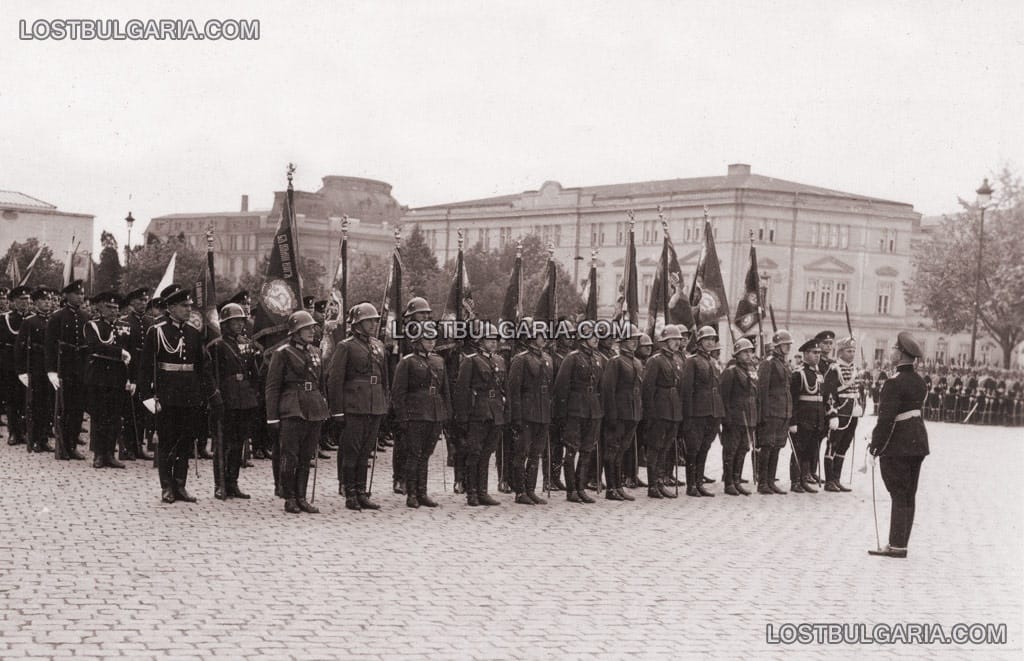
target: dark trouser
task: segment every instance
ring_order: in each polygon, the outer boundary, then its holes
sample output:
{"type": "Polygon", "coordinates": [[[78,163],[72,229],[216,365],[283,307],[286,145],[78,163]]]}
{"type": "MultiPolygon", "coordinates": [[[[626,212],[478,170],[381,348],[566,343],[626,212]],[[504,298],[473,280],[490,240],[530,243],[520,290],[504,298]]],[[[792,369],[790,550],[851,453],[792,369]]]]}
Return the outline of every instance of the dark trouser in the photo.
{"type": "Polygon", "coordinates": [[[58,456],[69,456],[71,452],[76,449],[77,442],[81,429],[83,416],[85,408],[85,395],[86,389],[84,385],[76,376],[71,377],[62,377],[61,391],[60,395],[63,402],[62,414],[59,421],[60,427],[60,441],[62,445],[58,450],[58,456]]]}
{"type": "Polygon", "coordinates": [[[29,437],[28,441],[34,450],[44,451],[48,444],[49,429],[53,419],[54,391],[44,372],[33,373],[30,378],[31,394],[31,412],[26,406],[26,414],[29,437]]]}
{"type": "Polygon", "coordinates": [[[649,486],[653,487],[662,479],[667,476],[666,468],[663,464],[666,448],[671,446],[674,453],[679,422],[665,419],[648,420],[645,432],[645,440],[647,447],[647,473],[649,486]]]}
{"type": "Polygon", "coordinates": [[[564,467],[567,492],[577,491],[581,492],[586,489],[587,479],[587,473],[600,431],[601,418],[582,418],[570,416],[564,420],[563,439],[565,446],[564,467]],[[578,453],[580,459],[576,459],[578,453]]]}
{"type": "Polygon", "coordinates": [[[172,489],[177,491],[185,488],[187,482],[189,459],[192,453],[202,412],[200,407],[163,406],[156,416],[157,433],[159,437],[158,450],[158,465],[161,489],[172,489]]]}
{"type": "Polygon", "coordinates": [[[620,462],[622,472],[624,477],[631,477],[635,479],[639,477],[639,466],[645,462],[641,460],[645,449],[644,442],[643,425],[638,423],[635,427],[635,431],[633,436],[629,441],[620,462]]]}
{"type": "Polygon", "coordinates": [[[521,429],[518,434],[513,435],[513,469],[510,476],[512,480],[512,487],[517,494],[536,491],[538,469],[540,465],[541,458],[547,449],[549,425],[544,423],[530,422],[523,422],[521,429]]]}
{"type": "Polygon", "coordinates": [[[858,419],[854,417],[839,417],[839,429],[829,431],[824,462],[825,481],[840,481],[845,455],[853,441],[856,430],[858,419]]]}
{"type": "MultiPolygon", "coordinates": [[[[257,407],[247,409],[226,409],[220,426],[223,444],[222,450],[214,446],[214,477],[216,486],[237,486],[240,470],[242,464],[245,439],[250,438],[258,412],[257,407]],[[221,481],[221,454],[224,458],[223,485],[221,481]]],[[[216,428],[211,429],[216,438],[216,428]]]]}
{"type": "Polygon", "coordinates": [[[776,417],[766,417],[764,423],[758,427],[756,440],[758,456],[755,460],[759,473],[759,484],[770,485],[774,482],[776,476],[779,452],[785,446],[788,432],[788,420],[776,417]]]}
{"type": "Polygon", "coordinates": [[[88,409],[90,416],[90,439],[92,450],[97,457],[113,457],[116,450],[117,437],[121,426],[121,413],[125,391],[121,388],[113,388],[101,386],[91,385],[88,388],[88,409]]]}
{"type": "Polygon", "coordinates": [[[367,487],[370,457],[376,446],[383,415],[346,414],[344,428],[342,434],[342,447],[338,454],[339,477],[346,488],[352,488],[361,493],[367,493],[367,487]]]}
{"type": "Polygon", "coordinates": [[[818,427],[805,427],[801,425],[792,437],[795,453],[791,455],[790,470],[790,476],[791,482],[800,482],[814,473],[819,448],[823,433],[822,429],[818,427]]]}
{"type": "Polygon", "coordinates": [[[3,388],[7,414],[9,439],[18,443],[24,442],[26,437],[25,420],[25,400],[26,390],[19,380],[15,371],[4,370],[0,375],[0,388],[3,388]]]}
{"type": "Polygon", "coordinates": [[[687,485],[697,486],[701,485],[705,471],[706,458],[712,444],[720,429],[720,419],[709,416],[687,418],[682,424],[683,437],[685,441],[686,455],[687,485]]]}
{"type": "Polygon", "coordinates": [[[132,457],[141,454],[145,436],[146,418],[148,411],[137,397],[125,392],[123,406],[123,423],[121,439],[121,446],[126,455],[132,457]]]}
{"type": "Polygon", "coordinates": [[[549,481],[560,476],[562,467],[565,449],[565,445],[563,439],[563,427],[564,421],[553,421],[549,426],[550,461],[546,451],[542,458],[544,474],[549,481]]]}
{"type": "MultiPolygon", "coordinates": [[[[605,432],[603,436],[605,440],[604,457],[604,466],[605,478],[608,489],[623,488],[623,461],[627,451],[633,449],[633,441],[638,421],[618,419],[605,426],[605,432]]],[[[632,466],[628,469],[632,472],[632,466]]]]}
{"type": "Polygon", "coordinates": [[[491,421],[470,421],[461,448],[465,473],[465,486],[466,494],[485,494],[488,490],[489,468],[490,459],[498,444],[502,427],[494,425],[491,421]]]}
{"type": "Polygon", "coordinates": [[[390,417],[393,444],[392,467],[392,477],[393,481],[407,481],[415,478],[415,476],[406,472],[407,461],[408,457],[408,450],[402,430],[396,419],[390,417]]]}
{"type": "Polygon", "coordinates": [[[307,489],[310,469],[309,464],[317,452],[322,421],[310,421],[297,417],[288,417],[281,420],[280,441],[281,454],[280,471],[280,481],[284,498],[305,500],[307,496],[307,489]]]}
{"type": "Polygon", "coordinates": [[[741,425],[737,426],[723,424],[721,435],[723,470],[723,482],[727,485],[740,483],[743,467],[751,438],[753,438],[753,428],[741,425]]]}
{"type": "Polygon", "coordinates": [[[512,487],[516,479],[515,466],[515,448],[516,436],[510,426],[504,426],[499,438],[495,453],[497,474],[499,481],[509,482],[512,487]]]}
{"type": "MultiPolygon", "coordinates": [[[[426,494],[427,488],[428,466],[429,460],[434,450],[441,431],[442,422],[416,420],[409,422],[407,427],[401,435],[402,442],[405,447],[405,465],[402,471],[406,484],[406,494],[426,494]]],[[[396,439],[396,449],[399,444],[396,439]]]]}
{"type": "Polygon", "coordinates": [[[892,498],[889,539],[889,546],[906,549],[915,517],[916,494],[921,466],[924,456],[881,456],[880,461],[880,470],[883,481],[892,498]]]}
{"type": "Polygon", "coordinates": [[[445,439],[447,451],[447,463],[454,468],[454,479],[456,483],[465,483],[465,458],[463,450],[464,444],[464,432],[460,426],[450,420],[446,427],[445,439]]]}

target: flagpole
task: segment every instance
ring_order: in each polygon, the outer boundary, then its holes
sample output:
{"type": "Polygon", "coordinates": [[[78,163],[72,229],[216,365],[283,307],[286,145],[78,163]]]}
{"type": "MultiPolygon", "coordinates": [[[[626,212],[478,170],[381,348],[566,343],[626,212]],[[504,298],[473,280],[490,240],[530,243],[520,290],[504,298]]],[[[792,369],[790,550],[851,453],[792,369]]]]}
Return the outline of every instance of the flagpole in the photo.
{"type": "Polygon", "coordinates": [[[669,233],[667,221],[664,216],[661,205],[658,205],[657,210],[663,233],[663,246],[661,258],[662,279],[660,292],[662,301],[662,308],[666,326],[670,324],[669,311],[669,305],[668,282],[669,278],[668,269],[668,241],[669,233]]]}
{"type": "Polygon", "coordinates": [[[757,310],[758,332],[760,347],[760,354],[763,358],[765,354],[765,346],[762,323],[763,309],[763,301],[761,300],[760,275],[756,267],[756,249],[754,243],[754,234],[753,229],[749,229],[749,238],[751,246],[751,267],[754,271],[757,284],[756,290],[757,294],[757,310]]]}

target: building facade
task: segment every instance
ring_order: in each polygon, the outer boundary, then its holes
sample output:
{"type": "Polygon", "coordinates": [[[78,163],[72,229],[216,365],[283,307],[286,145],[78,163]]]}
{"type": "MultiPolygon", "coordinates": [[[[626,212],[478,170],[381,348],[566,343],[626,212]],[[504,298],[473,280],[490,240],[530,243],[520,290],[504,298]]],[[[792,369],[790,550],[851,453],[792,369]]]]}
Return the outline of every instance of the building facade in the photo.
{"type": "Polygon", "coordinates": [[[0,254],[6,254],[14,242],[22,243],[31,238],[37,238],[41,244],[50,247],[56,260],[65,261],[72,237],[81,243],[81,256],[92,250],[94,215],[59,211],[56,206],[21,193],[12,191],[0,191],[0,254]]]}
{"type": "MultiPolygon", "coordinates": [[[[747,164],[732,164],[722,176],[568,188],[549,180],[539,190],[504,196],[409,209],[402,222],[419,226],[442,263],[455,255],[457,230],[463,228],[468,244],[496,250],[532,232],[554,246],[555,255],[582,289],[593,250],[597,252],[599,306],[603,314],[612,314],[621,286],[630,210],[634,212],[641,314],[644,318],[663,242],[659,212],[667,222],[684,274],[694,273],[704,237],[704,211],[707,207],[732,311],[748,268],[751,236],[756,247],[764,301],[773,307],[778,326],[790,329],[799,343],[825,328],[846,335],[846,305],[866,363],[885,361],[897,332],[911,328],[919,338],[929,359],[948,360],[969,354],[970,335],[945,336],[931,329],[931,324],[908,308],[903,294],[904,282],[912,276],[911,246],[922,235],[921,216],[910,204],[879,199],[754,174],[747,164]]],[[[978,356],[994,365],[1001,363],[998,345],[980,338],[978,356]]],[[[770,320],[764,319],[765,334],[770,334],[770,320]]]]}
{"type": "MultiPolygon", "coordinates": [[[[336,271],[344,216],[348,216],[349,255],[389,254],[394,245],[393,231],[404,210],[391,195],[391,186],[384,182],[354,177],[324,176],[322,188],[316,192],[294,191],[299,254],[319,261],[331,275],[336,271]]],[[[270,210],[249,210],[248,196],[243,196],[240,211],[172,214],[155,217],[149,223],[145,234],[165,240],[183,233],[188,243],[198,249],[205,249],[207,228],[213,226],[215,238],[215,267],[219,273],[235,277],[257,273],[263,257],[269,253],[281,215],[285,191],[274,192],[274,201],[270,210]]]]}

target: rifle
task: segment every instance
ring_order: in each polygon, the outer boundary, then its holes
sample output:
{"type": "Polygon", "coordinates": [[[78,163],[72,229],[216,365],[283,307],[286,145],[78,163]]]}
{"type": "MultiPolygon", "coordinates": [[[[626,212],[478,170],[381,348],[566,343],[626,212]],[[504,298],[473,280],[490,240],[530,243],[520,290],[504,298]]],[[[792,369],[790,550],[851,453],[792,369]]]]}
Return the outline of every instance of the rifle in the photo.
{"type": "MultiPolygon", "coordinates": [[[[214,407],[209,407],[209,418],[213,424],[214,439],[216,444],[216,454],[218,463],[217,472],[217,477],[220,486],[226,498],[227,494],[225,457],[223,433],[223,410],[218,414],[214,414],[214,407]]],[[[217,389],[221,387],[221,382],[219,374],[219,351],[215,351],[211,358],[213,362],[214,370],[214,375],[217,389]]],[[[196,461],[198,467],[198,457],[196,461]]]]}
{"type": "Polygon", "coordinates": [[[28,383],[26,386],[25,405],[25,411],[27,446],[28,451],[31,453],[34,445],[37,441],[33,437],[33,403],[31,361],[32,341],[27,329],[22,329],[26,334],[26,372],[28,383]]]}

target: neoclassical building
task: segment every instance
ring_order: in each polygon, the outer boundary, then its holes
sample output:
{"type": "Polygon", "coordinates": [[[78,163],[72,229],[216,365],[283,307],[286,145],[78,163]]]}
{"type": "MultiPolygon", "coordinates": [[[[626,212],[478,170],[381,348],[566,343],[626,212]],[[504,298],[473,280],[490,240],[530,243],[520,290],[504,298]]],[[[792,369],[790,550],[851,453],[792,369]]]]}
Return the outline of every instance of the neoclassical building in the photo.
{"type": "Polygon", "coordinates": [[[94,215],[59,211],[55,205],[16,191],[0,191],[0,255],[5,255],[14,242],[22,243],[31,238],[37,238],[41,245],[49,246],[55,259],[65,262],[72,236],[81,244],[76,266],[84,266],[87,253],[93,250],[94,215]]]}
{"type": "MultiPolygon", "coordinates": [[[[922,237],[921,215],[909,204],[793,182],[753,173],[749,164],[731,164],[724,175],[569,188],[548,180],[536,191],[408,209],[402,222],[420,226],[442,263],[455,255],[458,229],[464,230],[468,245],[480,244],[486,249],[498,249],[524,235],[534,232],[553,245],[556,256],[581,288],[587,275],[592,252],[597,251],[599,305],[610,314],[620,290],[630,210],[634,211],[641,314],[645,314],[662,243],[659,207],[668,225],[684,274],[693,274],[702,247],[705,206],[709,214],[732,311],[748,266],[751,235],[756,245],[764,299],[773,306],[778,326],[791,329],[799,342],[825,328],[846,334],[845,305],[849,306],[852,323],[867,362],[884,359],[898,331],[909,328],[918,334],[929,359],[955,359],[969,354],[969,336],[948,337],[930,329],[930,324],[907,307],[902,289],[911,272],[911,244],[922,237]]],[[[978,356],[996,365],[1002,356],[996,344],[980,338],[978,356]]]]}

